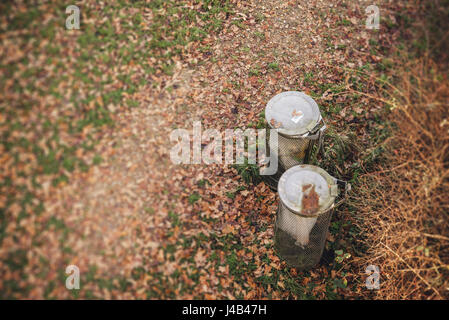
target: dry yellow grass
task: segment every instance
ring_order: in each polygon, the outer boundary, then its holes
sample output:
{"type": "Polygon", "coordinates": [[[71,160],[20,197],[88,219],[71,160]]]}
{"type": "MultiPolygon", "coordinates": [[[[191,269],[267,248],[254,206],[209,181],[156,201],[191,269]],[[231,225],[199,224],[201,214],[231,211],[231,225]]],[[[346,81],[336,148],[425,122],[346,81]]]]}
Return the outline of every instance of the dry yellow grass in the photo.
{"type": "Polygon", "coordinates": [[[447,299],[449,295],[449,85],[446,73],[441,70],[441,64],[437,64],[425,56],[424,58],[410,61],[399,73],[402,78],[390,89],[392,110],[391,120],[395,127],[393,136],[384,142],[386,161],[374,172],[361,177],[361,187],[356,206],[359,211],[357,223],[365,236],[363,242],[368,248],[367,254],[355,262],[361,267],[371,264],[380,266],[381,288],[374,291],[374,297],[381,299],[447,299]]]}

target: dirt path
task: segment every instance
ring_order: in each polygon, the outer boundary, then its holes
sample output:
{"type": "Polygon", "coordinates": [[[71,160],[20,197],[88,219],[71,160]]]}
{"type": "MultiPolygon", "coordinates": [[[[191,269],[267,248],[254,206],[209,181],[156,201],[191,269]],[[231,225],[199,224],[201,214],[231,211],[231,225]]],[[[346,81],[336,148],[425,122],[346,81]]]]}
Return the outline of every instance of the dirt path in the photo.
{"type": "MultiPolygon", "coordinates": [[[[288,296],[296,279],[295,274],[278,272],[286,267],[275,255],[272,248],[273,222],[276,207],[275,196],[263,184],[245,191],[238,188],[244,184],[231,168],[216,166],[176,166],[169,161],[170,133],[174,127],[191,129],[193,121],[201,120],[204,128],[224,129],[246,126],[259,120],[259,114],[273,95],[284,90],[308,91],[307,73],[316,81],[323,79],[332,81],[334,74],[323,66],[344,63],[344,54],[334,48],[339,44],[352,45],[336,23],[340,13],[354,17],[348,28],[356,29],[356,22],[360,25],[362,9],[348,2],[344,7],[331,1],[248,1],[240,4],[233,24],[229,24],[216,42],[207,43],[211,48],[204,53],[204,62],[194,66],[179,62],[172,77],[155,87],[151,82],[133,98],[139,102],[139,107],[117,114],[117,126],[105,135],[98,148],[104,162],[86,172],[74,175],[68,185],[48,194],[45,206],[72,230],[62,244],[56,245],[57,239],[46,238],[44,253],[52,263],[49,277],[58,278],[66,264],[76,264],[81,270],[82,296],[126,298],[191,298],[195,297],[218,298],[280,298],[288,296]],[[277,290],[255,279],[272,276],[277,271],[277,290]],[[333,35],[338,28],[341,35],[337,40],[333,35]]],[[[63,286],[53,288],[53,295],[62,298],[71,296],[63,286]]],[[[33,290],[31,298],[41,297],[44,289],[33,290]]]]}

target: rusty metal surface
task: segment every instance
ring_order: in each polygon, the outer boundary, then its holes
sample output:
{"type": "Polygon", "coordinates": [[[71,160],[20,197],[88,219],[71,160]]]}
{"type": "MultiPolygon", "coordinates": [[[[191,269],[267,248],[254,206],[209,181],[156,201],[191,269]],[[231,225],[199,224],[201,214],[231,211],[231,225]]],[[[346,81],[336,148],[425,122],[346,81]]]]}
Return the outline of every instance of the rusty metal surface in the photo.
{"type": "Polygon", "coordinates": [[[319,197],[318,193],[316,193],[315,189],[315,185],[311,184],[307,184],[309,185],[303,185],[302,190],[303,191],[302,202],[301,207],[302,205],[302,209],[301,213],[305,215],[312,215],[316,213],[319,209],[319,197]]]}

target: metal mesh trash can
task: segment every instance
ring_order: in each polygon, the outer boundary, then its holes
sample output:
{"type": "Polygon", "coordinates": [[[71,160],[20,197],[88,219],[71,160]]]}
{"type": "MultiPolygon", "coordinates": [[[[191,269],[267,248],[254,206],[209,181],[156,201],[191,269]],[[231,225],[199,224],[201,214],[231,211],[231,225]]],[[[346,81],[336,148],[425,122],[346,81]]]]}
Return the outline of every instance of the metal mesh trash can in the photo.
{"type": "MultiPolygon", "coordinates": [[[[281,174],[286,170],[296,165],[308,163],[313,150],[317,151],[321,145],[324,132],[326,126],[323,120],[317,103],[309,96],[304,93],[295,91],[287,91],[274,96],[267,104],[265,111],[265,118],[270,128],[277,130],[278,138],[277,156],[278,162],[278,171],[276,175],[264,177],[266,181],[273,189],[277,189],[277,183],[281,174]],[[314,148],[317,143],[318,147],[314,148]]],[[[269,138],[267,142],[269,145],[269,138]]]]}
{"type": "Polygon", "coordinates": [[[320,260],[324,247],[333,209],[343,201],[342,198],[336,205],[335,201],[340,192],[339,187],[344,188],[344,195],[350,189],[350,185],[329,175],[324,169],[311,165],[298,165],[287,170],[281,177],[279,181],[278,190],[280,201],[277,213],[275,227],[275,250],[290,266],[302,269],[309,269],[317,264],[320,260]]]}

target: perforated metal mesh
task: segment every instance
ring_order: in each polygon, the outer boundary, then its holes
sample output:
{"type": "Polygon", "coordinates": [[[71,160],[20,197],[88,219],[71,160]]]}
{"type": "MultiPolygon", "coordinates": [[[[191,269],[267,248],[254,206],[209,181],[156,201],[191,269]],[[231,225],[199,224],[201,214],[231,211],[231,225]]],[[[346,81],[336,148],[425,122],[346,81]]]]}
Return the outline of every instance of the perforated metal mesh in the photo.
{"type": "Polygon", "coordinates": [[[305,163],[308,159],[310,154],[310,148],[313,144],[315,140],[311,140],[304,138],[289,138],[281,135],[280,134],[278,138],[279,152],[279,164],[284,172],[285,171],[293,166],[305,163]]]}
{"type": "MultiPolygon", "coordinates": [[[[314,146],[318,144],[318,139],[313,140],[306,137],[300,138],[296,137],[292,138],[278,134],[278,169],[276,174],[262,176],[262,178],[269,187],[273,190],[277,190],[277,187],[280,176],[287,170],[292,167],[301,164],[307,164],[309,161],[312,154],[317,152],[319,150],[314,146]]],[[[269,130],[267,130],[266,140],[269,147],[269,130]]],[[[270,148],[267,148],[268,156],[270,156],[270,148]]]]}
{"type": "Polygon", "coordinates": [[[280,202],[277,213],[275,228],[275,249],[280,256],[291,266],[301,269],[309,269],[316,265],[319,261],[323,252],[327,234],[333,211],[333,209],[328,210],[317,217],[302,217],[292,212],[280,202]]]}
{"type": "Polygon", "coordinates": [[[335,202],[339,192],[337,184],[338,180],[329,175],[324,169],[311,165],[298,165],[287,170],[280,178],[278,188],[280,202],[275,223],[275,247],[279,255],[290,265],[302,269],[309,269],[318,263],[322,254],[335,202]]]}
{"type": "MultiPolygon", "coordinates": [[[[303,92],[291,91],[286,91],[276,95],[269,100],[265,108],[265,119],[269,128],[278,130],[278,145],[276,149],[278,164],[278,172],[271,176],[262,177],[265,181],[273,190],[277,190],[277,182],[281,174],[290,168],[297,165],[309,163],[312,152],[320,148],[313,148],[317,142],[321,141],[323,131],[326,127],[320,113],[318,105],[312,98],[303,92]]],[[[269,139],[267,141],[269,146],[269,139]]]]}

